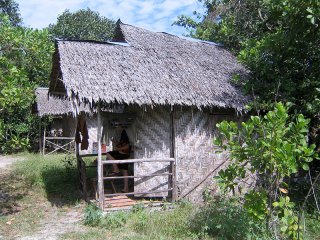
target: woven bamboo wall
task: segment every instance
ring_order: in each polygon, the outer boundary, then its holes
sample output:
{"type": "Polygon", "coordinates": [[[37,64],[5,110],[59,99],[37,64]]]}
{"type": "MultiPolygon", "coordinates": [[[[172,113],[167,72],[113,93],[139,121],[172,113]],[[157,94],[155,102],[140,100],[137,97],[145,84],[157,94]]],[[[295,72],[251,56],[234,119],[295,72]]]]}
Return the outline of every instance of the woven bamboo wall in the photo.
{"type": "Polygon", "coordinates": [[[231,115],[216,115],[203,112],[197,109],[183,108],[175,112],[176,135],[175,142],[177,165],[177,177],[178,197],[184,197],[193,202],[198,202],[202,200],[202,195],[204,191],[208,186],[212,186],[213,181],[212,179],[223,166],[226,159],[226,155],[215,153],[215,147],[213,143],[213,139],[215,132],[215,124],[223,120],[231,120],[235,117],[231,115]],[[219,167],[222,163],[223,165],[219,167]]]}
{"type": "MultiPolygon", "coordinates": [[[[171,137],[170,132],[171,127],[170,124],[170,107],[157,107],[153,109],[149,108],[145,110],[142,109],[138,110],[135,123],[136,123],[136,133],[134,157],[137,158],[169,158],[170,156],[171,137]]],[[[160,191],[168,189],[168,177],[164,177],[156,176],[158,177],[136,179],[134,185],[134,190],[137,192],[142,192],[155,190],[160,191]]],[[[134,167],[135,175],[143,175],[167,171],[168,163],[135,163],[134,167]]],[[[165,197],[169,195],[166,193],[157,193],[145,195],[143,196],[154,197],[165,197]]]]}

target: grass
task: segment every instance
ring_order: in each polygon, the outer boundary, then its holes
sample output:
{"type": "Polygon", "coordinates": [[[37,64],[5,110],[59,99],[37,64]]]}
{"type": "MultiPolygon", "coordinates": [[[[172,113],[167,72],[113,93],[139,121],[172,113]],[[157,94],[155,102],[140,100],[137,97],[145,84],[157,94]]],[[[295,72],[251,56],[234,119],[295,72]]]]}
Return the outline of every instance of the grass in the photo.
{"type": "Polygon", "coordinates": [[[56,155],[45,157],[39,155],[26,153],[21,156],[27,160],[17,162],[11,167],[9,171],[0,171],[0,191],[2,198],[0,196],[0,236],[5,236],[5,239],[15,239],[19,236],[24,236],[32,233],[38,229],[41,225],[41,221],[52,207],[58,207],[62,212],[67,207],[73,206],[79,203],[81,197],[78,190],[77,175],[74,161],[73,166],[66,167],[66,162],[65,155],[56,155]]]}
{"type": "Polygon", "coordinates": [[[79,194],[78,185],[78,178],[76,166],[76,158],[69,158],[64,155],[55,155],[43,157],[42,155],[26,154],[27,160],[25,161],[19,162],[14,166],[13,175],[22,176],[26,184],[33,188],[38,189],[48,200],[54,204],[66,204],[73,205],[78,202],[81,197],[79,194]]]}
{"type": "MultiPolygon", "coordinates": [[[[130,211],[121,211],[110,213],[102,216],[96,208],[90,205],[85,208],[85,217],[83,221],[84,232],[63,233],[59,238],[67,240],[78,239],[86,240],[93,239],[139,239],[143,240],[152,239],[162,240],[167,239],[239,239],[274,239],[265,229],[263,224],[259,224],[252,221],[241,207],[230,199],[214,199],[203,205],[196,205],[185,202],[176,203],[173,207],[164,207],[159,211],[145,208],[140,205],[136,206],[130,211]]],[[[42,155],[24,154],[25,160],[14,165],[10,172],[0,172],[0,235],[6,239],[16,239],[20,236],[25,236],[40,229],[42,220],[53,212],[52,208],[58,209],[62,215],[82,202],[78,189],[78,182],[75,159],[71,158],[66,159],[64,155],[55,155],[44,158],[42,155]],[[1,196],[6,196],[3,201],[1,196]]],[[[320,220],[314,215],[306,215],[306,227],[305,240],[320,239],[320,220]]]]}
{"type": "Polygon", "coordinates": [[[0,204],[0,235],[5,236],[9,239],[13,239],[22,234],[28,234],[34,231],[38,226],[39,228],[39,223],[44,213],[43,209],[40,206],[42,198],[37,196],[32,193],[29,188],[25,185],[21,176],[15,176],[10,174],[8,175],[3,175],[0,182],[0,186],[1,192],[6,194],[5,199],[1,199],[0,204]]]}

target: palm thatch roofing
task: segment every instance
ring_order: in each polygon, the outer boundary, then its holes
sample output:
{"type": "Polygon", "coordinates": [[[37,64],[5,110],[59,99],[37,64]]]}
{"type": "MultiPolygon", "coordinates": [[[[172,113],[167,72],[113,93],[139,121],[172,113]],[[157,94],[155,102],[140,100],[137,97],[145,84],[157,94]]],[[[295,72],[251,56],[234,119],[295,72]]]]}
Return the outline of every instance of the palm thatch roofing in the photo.
{"type": "Polygon", "coordinates": [[[35,92],[36,98],[36,100],[34,108],[35,113],[41,117],[46,116],[62,115],[67,114],[72,114],[74,110],[70,101],[66,99],[59,98],[51,96],[48,95],[48,88],[37,88],[35,92]]]}
{"type": "Polygon", "coordinates": [[[199,108],[208,107],[216,107],[231,108],[241,111],[247,101],[242,92],[230,83],[230,79],[236,74],[243,76],[247,73],[246,69],[239,63],[233,55],[223,48],[212,43],[188,39],[164,33],[157,33],[123,23],[118,21],[113,42],[74,41],[60,40],[56,41],[56,48],[54,56],[49,91],[53,94],[66,94],[69,98],[76,99],[78,103],[82,102],[112,104],[165,105],[195,106],[199,108]]]}

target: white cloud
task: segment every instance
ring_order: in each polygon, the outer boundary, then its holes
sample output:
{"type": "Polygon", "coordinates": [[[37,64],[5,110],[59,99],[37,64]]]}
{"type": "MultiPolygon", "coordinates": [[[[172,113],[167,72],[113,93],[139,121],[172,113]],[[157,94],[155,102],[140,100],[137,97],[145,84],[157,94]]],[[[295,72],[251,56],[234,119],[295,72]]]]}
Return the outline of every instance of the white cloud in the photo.
{"type": "Polygon", "coordinates": [[[193,11],[202,9],[201,4],[196,0],[107,0],[28,0],[15,0],[19,5],[21,15],[26,26],[37,28],[47,27],[51,23],[56,23],[57,16],[67,9],[74,11],[88,7],[92,10],[97,11],[103,16],[116,20],[120,18],[122,22],[137,26],[143,27],[155,31],[162,31],[180,34],[183,32],[183,28],[174,27],[170,26],[177,16],[183,14],[191,16],[193,11]]]}

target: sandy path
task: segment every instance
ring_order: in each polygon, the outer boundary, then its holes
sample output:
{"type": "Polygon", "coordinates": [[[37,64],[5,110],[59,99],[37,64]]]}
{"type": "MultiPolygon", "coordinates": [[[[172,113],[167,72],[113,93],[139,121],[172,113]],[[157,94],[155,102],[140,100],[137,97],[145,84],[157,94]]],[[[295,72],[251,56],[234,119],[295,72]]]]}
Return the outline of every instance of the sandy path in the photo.
{"type": "Polygon", "coordinates": [[[20,157],[13,156],[7,155],[8,156],[0,155],[0,169],[4,169],[8,168],[11,164],[17,161],[19,161],[24,160],[22,159],[24,158],[20,157]]]}
{"type": "MultiPolygon", "coordinates": [[[[83,206],[77,206],[69,207],[66,212],[63,212],[56,207],[50,205],[49,201],[48,203],[43,203],[47,213],[42,221],[40,229],[31,235],[15,239],[24,240],[55,240],[60,238],[61,234],[75,232],[81,232],[85,231],[86,227],[82,224],[83,214],[83,206]]],[[[0,155],[0,172],[4,173],[14,162],[23,160],[23,158],[14,156],[7,155],[7,156],[0,155]]],[[[4,236],[0,236],[0,240],[5,239],[4,236]]]]}
{"type": "Polygon", "coordinates": [[[45,217],[42,221],[42,225],[40,229],[32,235],[19,238],[19,240],[56,240],[60,238],[62,234],[66,233],[81,232],[85,231],[86,227],[82,223],[81,219],[83,219],[83,212],[82,207],[78,206],[69,208],[68,212],[59,212],[57,208],[53,207],[47,213],[45,217]]]}

